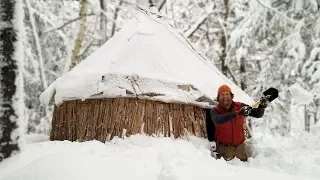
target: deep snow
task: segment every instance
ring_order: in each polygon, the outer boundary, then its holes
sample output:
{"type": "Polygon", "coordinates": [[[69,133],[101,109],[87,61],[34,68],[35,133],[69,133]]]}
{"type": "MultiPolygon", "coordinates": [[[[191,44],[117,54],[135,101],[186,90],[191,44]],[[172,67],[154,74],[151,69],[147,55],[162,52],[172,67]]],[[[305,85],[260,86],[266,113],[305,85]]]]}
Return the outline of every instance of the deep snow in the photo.
{"type": "Polygon", "coordinates": [[[140,135],[136,135],[129,138],[121,139],[115,139],[110,142],[103,143],[96,141],[80,142],[59,141],[53,142],[47,141],[47,136],[29,135],[26,139],[28,144],[21,154],[5,160],[0,165],[0,180],[16,180],[20,179],[27,180],[45,180],[57,179],[61,180],[68,179],[86,180],[90,179],[95,180],[109,179],[126,180],[130,179],[151,180],[189,180],[199,179],[203,180],[210,179],[222,178],[226,180],[234,180],[235,178],[239,180],[274,179],[289,180],[320,179],[320,148],[317,144],[320,140],[319,128],[317,133],[313,132],[312,134],[301,133],[295,134],[289,137],[274,137],[261,134],[256,136],[256,156],[248,162],[242,162],[236,159],[228,162],[221,160],[214,160],[209,154],[206,140],[190,136],[190,140],[180,139],[175,140],[163,137],[157,138],[140,135]]]}
{"type": "Polygon", "coordinates": [[[302,87],[298,83],[294,83],[296,84],[291,85],[288,89],[290,93],[293,100],[298,104],[302,104],[307,105],[314,101],[314,98],[312,94],[302,87]]]}

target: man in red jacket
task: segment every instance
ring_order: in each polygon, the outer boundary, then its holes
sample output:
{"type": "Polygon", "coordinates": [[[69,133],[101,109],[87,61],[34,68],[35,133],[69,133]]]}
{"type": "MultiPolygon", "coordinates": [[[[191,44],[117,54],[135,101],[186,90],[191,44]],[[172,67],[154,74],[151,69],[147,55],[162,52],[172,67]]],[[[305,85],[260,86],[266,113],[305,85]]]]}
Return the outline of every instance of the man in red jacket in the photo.
{"type": "Polygon", "coordinates": [[[245,162],[248,158],[249,154],[247,154],[246,147],[244,143],[246,139],[245,134],[245,116],[250,116],[260,118],[264,115],[264,110],[267,106],[267,100],[263,98],[261,99],[261,103],[258,108],[252,108],[245,104],[240,102],[233,102],[233,94],[230,88],[226,85],[222,85],[218,90],[217,95],[217,99],[219,104],[213,108],[210,112],[211,118],[215,126],[215,132],[214,139],[216,140],[211,143],[212,147],[212,154],[217,158],[221,158],[221,156],[226,160],[230,160],[236,157],[245,162]],[[250,107],[251,111],[245,111],[250,107]]]}

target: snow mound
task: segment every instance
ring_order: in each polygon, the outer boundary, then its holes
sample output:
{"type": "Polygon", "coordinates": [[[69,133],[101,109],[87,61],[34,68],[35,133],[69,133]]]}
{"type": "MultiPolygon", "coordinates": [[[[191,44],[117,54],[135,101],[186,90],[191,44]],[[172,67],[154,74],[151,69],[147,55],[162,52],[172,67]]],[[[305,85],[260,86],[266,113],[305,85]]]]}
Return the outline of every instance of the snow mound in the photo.
{"type": "MultiPolygon", "coordinates": [[[[256,157],[248,162],[242,162],[236,159],[228,162],[221,160],[216,160],[211,157],[208,148],[208,144],[207,140],[194,137],[189,137],[189,141],[182,139],[174,139],[162,137],[156,138],[140,135],[131,136],[130,138],[120,139],[115,139],[111,142],[103,143],[96,141],[90,141],[81,143],[77,142],[61,141],[48,141],[28,144],[22,153],[9,159],[5,159],[0,165],[0,180],[16,180],[20,179],[29,180],[57,179],[62,180],[67,180],[71,179],[84,180],[92,179],[97,180],[108,179],[129,180],[127,179],[154,180],[183,180],[206,179],[215,179],[220,177],[226,180],[233,180],[236,178],[240,180],[272,179],[293,180],[305,180],[320,179],[320,174],[319,170],[320,166],[320,149],[316,144],[320,139],[320,133],[317,134],[302,134],[285,138],[278,138],[266,136],[257,139],[256,148],[259,152],[256,157]]],[[[37,141],[39,137],[33,136],[29,139],[37,138],[33,141],[37,141]]]]}
{"type": "Polygon", "coordinates": [[[306,104],[306,105],[312,102],[313,102],[313,95],[305,89],[302,87],[297,83],[296,83],[289,87],[289,89],[290,93],[295,101],[300,104],[306,104]]]}

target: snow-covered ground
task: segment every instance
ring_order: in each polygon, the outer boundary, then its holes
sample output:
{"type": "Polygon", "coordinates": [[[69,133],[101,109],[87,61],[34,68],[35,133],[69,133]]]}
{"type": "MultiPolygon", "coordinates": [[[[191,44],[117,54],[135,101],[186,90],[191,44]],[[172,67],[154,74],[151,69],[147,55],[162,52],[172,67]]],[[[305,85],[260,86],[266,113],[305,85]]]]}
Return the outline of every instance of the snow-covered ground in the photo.
{"type": "Polygon", "coordinates": [[[27,144],[22,153],[11,158],[4,160],[0,165],[0,180],[45,180],[57,179],[62,180],[86,180],[90,179],[95,180],[109,179],[126,180],[130,179],[149,180],[189,180],[201,179],[201,180],[221,178],[225,180],[236,180],[265,179],[298,180],[307,179],[320,179],[320,146],[316,143],[320,142],[320,132],[309,134],[303,133],[295,134],[289,137],[274,137],[265,135],[255,136],[257,154],[256,157],[248,162],[242,162],[238,160],[234,160],[227,162],[223,160],[214,160],[209,154],[206,140],[193,137],[187,141],[182,139],[176,140],[164,137],[156,138],[140,135],[136,135],[129,138],[121,139],[116,139],[111,142],[103,143],[96,141],[82,142],[84,143],[63,141],[50,142],[46,136],[34,135],[26,136],[27,144]]]}

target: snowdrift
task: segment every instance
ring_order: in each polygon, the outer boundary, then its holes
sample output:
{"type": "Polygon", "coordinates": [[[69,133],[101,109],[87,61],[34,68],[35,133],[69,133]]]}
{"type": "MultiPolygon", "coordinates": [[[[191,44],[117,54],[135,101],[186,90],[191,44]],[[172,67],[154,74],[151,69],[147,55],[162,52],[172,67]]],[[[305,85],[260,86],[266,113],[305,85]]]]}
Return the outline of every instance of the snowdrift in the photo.
{"type": "Polygon", "coordinates": [[[105,144],[97,141],[91,141],[82,143],[65,141],[56,142],[52,142],[44,140],[43,136],[38,137],[36,136],[28,137],[29,143],[21,154],[5,160],[0,164],[0,180],[37,180],[50,179],[68,180],[72,179],[83,180],[93,179],[96,180],[109,179],[126,180],[130,179],[149,180],[173,180],[218,179],[222,178],[226,180],[255,180],[259,179],[266,180],[272,179],[291,180],[315,180],[320,178],[320,147],[316,145],[320,139],[319,132],[317,135],[299,134],[291,137],[283,138],[277,138],[265,135],[257,138],[256,151],[256,157],[248,162],[242,162],[236,159],[228,162],[221,160],[215,160],[209,154],[206,140],[192,137],[188,140],[166,138],[162,137],[158,138],[149,137],[142,135],[138,135],[123,139],[115,139],[105,144]]]}

